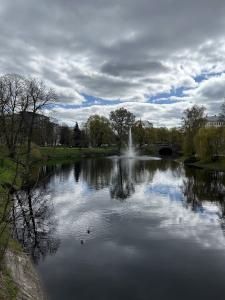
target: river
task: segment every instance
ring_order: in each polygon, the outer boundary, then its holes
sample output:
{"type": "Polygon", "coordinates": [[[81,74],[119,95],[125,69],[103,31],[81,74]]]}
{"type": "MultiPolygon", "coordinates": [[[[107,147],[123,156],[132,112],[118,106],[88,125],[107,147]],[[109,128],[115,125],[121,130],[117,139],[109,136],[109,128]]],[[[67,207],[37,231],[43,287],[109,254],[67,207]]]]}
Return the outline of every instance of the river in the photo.
{"type": "Polygon", "coordinates": [[[170,160],[161,160],[145,157],[134,159],[111,157],[112,158],[85,159],[69,164],[62,164],[42,167],[39,171],[39,181],[33,189],[20,192],[14,207],[13,214],[15,219],[13,233],[33,259],[36,264],[46,292],[50,300],[91,299],[95,300],[146,299],[160,300],[207,299],[225,300],[225,240],[224,231],[225,199],[225,173],[215,172],[184,167],[181,163],[170,160]]]}

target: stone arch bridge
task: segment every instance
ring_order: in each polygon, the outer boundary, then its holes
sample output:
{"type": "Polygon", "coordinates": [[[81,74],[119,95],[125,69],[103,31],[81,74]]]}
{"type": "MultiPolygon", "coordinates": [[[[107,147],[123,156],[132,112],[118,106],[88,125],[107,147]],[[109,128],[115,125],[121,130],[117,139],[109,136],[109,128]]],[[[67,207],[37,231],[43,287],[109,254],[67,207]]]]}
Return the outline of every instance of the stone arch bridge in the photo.
{"type": "Polygon", "coordinates": [[[165,142],[158,142],[160,143],[155,143],[154,145],[155,153],[161,156],[170,156],[175,154],[179,152],[179,147],[173,143],[165,142]]]}

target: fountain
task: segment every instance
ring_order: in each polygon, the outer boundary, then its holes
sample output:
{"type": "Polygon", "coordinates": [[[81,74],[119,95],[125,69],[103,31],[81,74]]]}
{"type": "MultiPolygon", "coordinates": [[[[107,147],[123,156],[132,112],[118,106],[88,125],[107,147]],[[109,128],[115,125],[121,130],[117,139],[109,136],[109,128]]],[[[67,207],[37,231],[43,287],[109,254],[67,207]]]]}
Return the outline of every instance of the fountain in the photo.
{"type": "Polygon", "coordinates": [[[134,158],[136,154],[134,148],[133,149],[132,135],[131,128],[129,128],[128,144],[128,148],[126,152],[126,156],[129,158],[134,158]]]}
{"type": "Polygon", "coordinates": [[[150,156],[144,155],[138,155],[138,154],[135,150],[134,145],[133,147],[132,134],[131,128],[129,128],[128,141],[128,146],[123,156],[120,157],[123,158],[133,159],[132,161],[128,162],[129,168],[132,169],[132,165],[134,162],[134,160],[159,160],[162,158],[150,156]]]}

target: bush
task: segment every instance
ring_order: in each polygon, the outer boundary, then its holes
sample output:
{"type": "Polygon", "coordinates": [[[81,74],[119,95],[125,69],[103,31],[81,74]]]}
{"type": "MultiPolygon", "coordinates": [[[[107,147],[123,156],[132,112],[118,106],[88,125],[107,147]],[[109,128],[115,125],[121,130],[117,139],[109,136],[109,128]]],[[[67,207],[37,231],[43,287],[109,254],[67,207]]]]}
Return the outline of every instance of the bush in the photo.
{"type": "Polygon", "coordinates": [[[209,128],[201,128],[198,132],[194,139],[195,148],[198,155],[201,159],[201,160],[205,162],[209,162],[213,160],[213,158],[218,156],[218,155],[224,151],[224,129],[220,127],[220,128],[211,127],[209,128]]]}
{"type": "Polygon", "coordinates": [[[31,148],[31,155],[33,160],[38,160],[42,159],[42,157],[39,147],[35,144],[32,143],[31,148]]]}

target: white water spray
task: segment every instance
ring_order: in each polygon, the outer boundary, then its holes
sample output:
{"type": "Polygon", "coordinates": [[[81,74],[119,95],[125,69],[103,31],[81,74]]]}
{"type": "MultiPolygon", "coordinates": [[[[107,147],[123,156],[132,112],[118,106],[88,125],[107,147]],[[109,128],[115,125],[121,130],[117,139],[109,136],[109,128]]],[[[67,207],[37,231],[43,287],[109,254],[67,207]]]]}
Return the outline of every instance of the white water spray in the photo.
{"type": "Polygon", "coordinates": [[[133,147],[132,135],[131,128],[129,129],[128,144],[128,148],[126,154],[127,157],[131,158],[135,157],[135,151],[133,147]]]}

